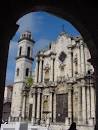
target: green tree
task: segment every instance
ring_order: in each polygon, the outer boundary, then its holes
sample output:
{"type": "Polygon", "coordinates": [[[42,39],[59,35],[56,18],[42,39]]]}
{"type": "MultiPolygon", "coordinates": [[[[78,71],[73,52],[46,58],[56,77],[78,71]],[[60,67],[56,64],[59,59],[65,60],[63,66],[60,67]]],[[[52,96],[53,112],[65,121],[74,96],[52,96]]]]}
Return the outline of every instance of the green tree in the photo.
{"type": "Polygon", "coordinates": [[[33,80],[32,76],[28,76],[30,77],[27,77],[25,81],[26,87],[31,87],[33,84],[33,80]]]}

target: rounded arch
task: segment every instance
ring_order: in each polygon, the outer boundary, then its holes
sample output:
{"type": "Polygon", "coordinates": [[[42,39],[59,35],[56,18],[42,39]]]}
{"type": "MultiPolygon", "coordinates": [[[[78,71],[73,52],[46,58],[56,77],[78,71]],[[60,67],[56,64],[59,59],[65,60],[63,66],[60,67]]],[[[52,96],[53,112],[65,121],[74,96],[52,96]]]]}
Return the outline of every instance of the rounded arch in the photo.
{"type": "Polygon", "coordinates": [[[69,22],[79,31],[83,38],[85,43],[86,43],[88,47],[91,54],[91,57],[97,57],[97,51],[96,47],[95,42],[91,33],[87,28],[85,24],[81,22],[81,19],[77,17],[78,16],[74,13],[73,8],[71,12],[70,9],[66,9],[66,11],[63,9],[59,7],[55,7],[51,5],[52,6],[44,5],[32,5],[34,6],[30,6],[30,7],[23,10],[18,16],[16,21],[25,15],[32,12],[44,11],[49,13],[55,16],[59,17],[68,21],[69,22]]]}
{"type": "MultiPolygon", "coordinates": [[[[9,2],[7,8],[3,8],[4,7],[0,8],[3,10],[4,9],[4,11],[2,11],[3,14],[1,20],[1,27],[2,25],[1,32],[2,32],[1,43],[3,43],[0,53],[1,58],[1,60],[3,56],[4,58],[5,59],[1,61],[1,64],[0,71],[2,75],[1,76],[1,82],[0,86],[2,86],[1,93],[0,91],[1,96],[0,101],[1,102],[0,107],[0,118],[2,118],[2,113],[3,99],[3,95],[5,83],[5,78],[7,62],[7,58],[9,45],[9,41],[15,32],[18,27],[16,24],[15,24],[18,19],[24,15],[32,11],[36,11],[40,10],[52,12],[52,13],[55,12],[55,15],[57,11],[55,9],[56,6],[59,11],[59,9],[62,10],[61,13],[57,13],[57,17],[58,16],[65,18],[67,21],[67,18],[64,12],[66,12],[68,17],[68,14],[71,14],[69,15],[69,19],[68,21],[72,23],[80,32],[84,38],[84,39],[87,44],[91,54],[91,57],[94,57],[92,62],[95,62],[95,64],[96,70],[96,75],[98,75],[98,64],[98,63],[94,61],[98,58],[98,50],[97,52],[98,46],[97,44],[98,40],[98,32],[97,28],[98,22],[98,17],[96,12],[98,12],[98,8],[93,8],[94,6],[91,8],[86,8],[90,5],[86,3],[82,4],[82,0],[78,1],[74,1],[67,4],[68,0],[65,4],[65,0],[60,1],[62,0],[55,1],[57,0],[51,0],[47,2],[47,0],[39,1],[41,0],[28,1],[24,1],[24,3],[20,2],[22,1],[15,1],[17,0],[9,2]],[[4,12],[6,12],[6,20],[4,16],[5,14],[4,12]],[[90,19],[91,21],[93,20],[94,22],[89,23],[90,19]],[[6,21],[7,20],[7,24],[3,21],[6,21]],[[13,5],[13,8],[11,8],[12,6],[10,5],[13,5]],[[10,31],[6,31],[6,29],[8,30],[10,31]],[[50,8],[50,11],[49,10],[48,8],[50,8]],[[18,9],[15,8],[18,7],[18,9]],[[73,16],[72,18],[70,17],[73,16]],[[97,22],[96,20],[97,18],[97,22]],[[48,6],[49,5],[51,6],[48,6]],[[45,9],[46,7],[46,10],[45,9]],[[52,10],[53,9],[55,10],[52,10]]],[[[96,78],[96,82],[98,80],[98,76],[96,78]]],[[[98,123],[98,113],[97,115],[97,121],[98,123]]],[[[98,81],[97,84],[98,86],[98,81]]],[[[4,6],[5,7],[5,3],[4,6]]],[[[1,123],[1,119],[0,121],[1,123]]],[[[2,4],[1,5],[2,7],[2,4]]],[[[97,127],[96,128],[97,130],[97,127]]]]}

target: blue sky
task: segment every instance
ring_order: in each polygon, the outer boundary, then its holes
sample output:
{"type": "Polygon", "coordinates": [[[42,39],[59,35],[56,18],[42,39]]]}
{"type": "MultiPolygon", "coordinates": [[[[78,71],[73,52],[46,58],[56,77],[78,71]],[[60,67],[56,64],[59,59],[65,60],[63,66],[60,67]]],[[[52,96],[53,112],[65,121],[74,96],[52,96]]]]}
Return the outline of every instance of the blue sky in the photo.
{"type": "MultiPolygon", "coordinates": [[[[47,47],[50,42],[56,40],[56,39],[59,34],[59,33],[63,31],[63,27],[62,27],[64,24],[64,28],[67,33],[72,36],[80,35],[79,34],[79,32],[67,21],[65,21],[65,20],[48,13],[44,12],[32,12],[34,13],[30,13],[24,16],[15,23],[19,25],[19,27],[17,31],[13,37],[10,41],[10,45],[9,52],[7,68],[6,77],[6,85],[11,84],[13,84],[14,79],[15,65],[15,58],[17,54],[17,41],[18,41],[20,36],[23,32],[28,30],[31,31],[33,39],[34,39],[36,43],[35,42],[34,49],[34,54],[35,56],[36,52],[44,47],[44,48],[47,47]]],[[[35,64],[34,65],[33,63],[32,68],[34,68],[35,64]]]]}

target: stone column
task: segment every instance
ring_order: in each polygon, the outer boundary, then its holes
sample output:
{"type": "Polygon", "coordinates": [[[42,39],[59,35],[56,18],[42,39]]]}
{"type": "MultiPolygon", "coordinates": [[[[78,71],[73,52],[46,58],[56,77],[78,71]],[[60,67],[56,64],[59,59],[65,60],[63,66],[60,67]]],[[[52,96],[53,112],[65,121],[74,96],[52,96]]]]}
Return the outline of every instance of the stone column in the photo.
{"type": "Polygon", "coordinates": [[[23,101],[22,114],[23,119],[26,120],[27,116],[26,109],[27,111],[26,105],[27,103],[27,99],[28,93],[25,89],[23,92],[23,101]]]}
{"type": "Polygon", "coordinates": [[[93,84],[89,87],[91,87],[91,117],[94,118],[95,118],[95,88],[93,84]]]}
{"type": "Polygon", "coordinates": [[[68,48],[69,61],[70,65],[69,63],[69,77],[72,77],[73,75],[73,63],[72,50],[70,45],[68,48]]]}
{"type": "Polygon", "coordinates": [[[83,124],[86,124],[86,118],[87,120],[86,113],[87,115],[86,110],[86,91],[84,83],[82,86],[82,116],[83,124]]]}
{"type": "Polygon", "coordinates": [[[78,73],[80,76],[81,72],[81,55],[80,44],[78,46],[78,73]]]}
{"type": "Polygon", "coordinates": [[[50,81],[53,81],[53,56],[51,56],[51,70],[50,74],[51,72],[50,77],[50,81]]]}
{"type": "Polygon", "coordinates": [[[56,80],[53,78],[55,78],[54,71],[55,73],[54,69],[54,65],[55,57],[54,55],[51,55],[51,66],[50,77],[50,81],[54,82],[52,81],[56,80]]]}
{"type": "Polygon", "coordinates": [[[44,76],[44,67],[43,69],[44,65],[44,60],[42,58],[42,67],[41,78],[41,82],[43,82],[44,76]]]}
{"type": "Polygon", "coordinates": [[[78,124],[81,124],[82,120],[82,88],[79,84],[78,88],[79,86],[78,91],[78,124]]]}
{"type": "Polygon", "coordinates": [[[53,96],[53,91],[54,93],[53,88],[50,88],[50,93],[49,106],[50,116],[52,123],[53,121],[53,99],[54,101],[53,96]]]}
{"type": "Polygon", "coordinates": [[[37,123],[40,123],[40,113],[41,113],[40,109],[41,105],[40,106],[41,94],[41,89],[39,87],[37,93],[38,94],[37,99],[37,123]]]}
{"type": "Polygon", "coordinates": [[[85,59],[85,55],[84,48],[83,41],[80,41],[81,43],[80,47],[81,51],[81,66],[82,76],[84,76],[86,72],[86,68],[85,59]]]}
{"type": "Polygon", "coordinates": [[[44,84],[45,75],[45,71],[43,67],[43,82],[44,84]]]}
{"type": "Polygon", "coordinates": [[[87,114],[88,112],[87,116],[87,120],[89,120],[90,116],[90,95],[89,86],[87,84],[86,88],[87,86],[87,114]]]}
{"type": "Polygon", "coordinates": [[[42,82],[42,76],[41,78],[42,75],[42,71],[43,73],[42,68],[42,57],[40,57],[39,68],[39,82],[42,82]]]}
{"type": "Polygon", "coordinates": [[[33,102],[32,115],[32,121],[31,121],[34,125],[35,123],[35,97],[36,99],[35,95],[36,91],[33,87],[32,95],[33,97],[33,102]]]}
{"type": "Polygon", "coordinates": [[[37,56],[36,59],[36,64],[35,77],[35,82],[37,83],[38,82],[39,72],[39,60],[37,56]]]}
{"type": "Polygon", "coordinates": [[[69,84],[68,89],[68,116],[69,124],[71,124],[73,119],[72,120],[73,116],[73,112],[72,114],[73,110],[72,112],[73,107],[72,109],[73,105],[72,107],[73,103],[72,105],[72,86],[73,85],[69,84]]]}
{"type": "Polygon", "coordinates": [[[54,92],[54,101],[53,108],[54,106],[53,117],[53,121],[55,124],[56,120],[56,94],[54,92]]]}

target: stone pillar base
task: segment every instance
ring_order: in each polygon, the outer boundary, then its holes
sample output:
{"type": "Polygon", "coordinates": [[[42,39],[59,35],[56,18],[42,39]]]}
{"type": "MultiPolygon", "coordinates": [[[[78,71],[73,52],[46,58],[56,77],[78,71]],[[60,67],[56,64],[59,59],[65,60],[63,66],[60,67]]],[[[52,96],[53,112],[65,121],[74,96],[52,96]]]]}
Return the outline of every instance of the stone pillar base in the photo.
{"type": "Polygon", "coordinates": [[[89,118],[88,123],[90,126],[94,126],[95,123],[94,118],[89,118]]]}
{"type": "Polygon", "coordinates": [[[34,119],[33,117],[31,122],[34,126],[36,122],[35,119],[35,117],[34,119]]]}
{"type": "Polygon", "coordinates": [[[1,130],[6,130],[4,129],[9,130],[13,130],[11,129],[16,130],[28,130],[28,123],[24,122],[17,122],[13,123],[7,124],[2,124],[1,126],[1,130]]]}
{"type": "Polygon", "coordinates": [[[71,124],[71,120],[68,116],[66,119],[65,117],[65,125],[70,125],[71,124]]]}

